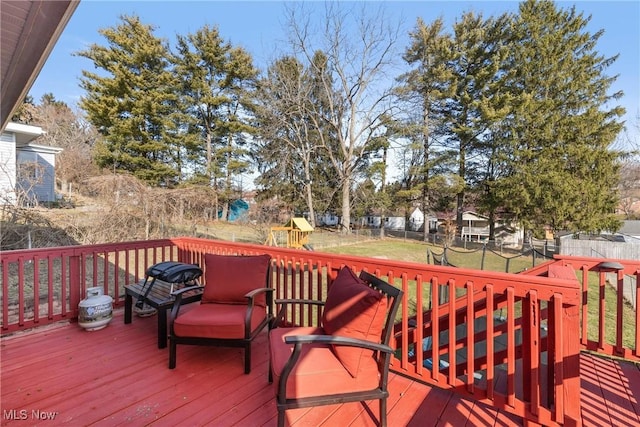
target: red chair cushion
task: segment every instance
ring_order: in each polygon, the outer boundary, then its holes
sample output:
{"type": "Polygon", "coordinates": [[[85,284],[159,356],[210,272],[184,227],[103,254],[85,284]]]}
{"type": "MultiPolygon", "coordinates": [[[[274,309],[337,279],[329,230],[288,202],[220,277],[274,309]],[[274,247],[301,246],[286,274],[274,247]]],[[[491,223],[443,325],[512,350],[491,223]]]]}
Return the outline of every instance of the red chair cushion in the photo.
{"type": "MultiPolygon", "coordinates": [[[[315,344],[305,344],[299,359],[289,376],[286,387],[286,394],[288,398],[296,398],[371,390],[379,386],[379,377],[378,366],[373,358],[362,364],[359,377],[354,378],[337,358],[330,346],[315,344]]],[[[269,345],[271,365],[276,394],[282,371],[292,352],[294,346],[284,343],[284,337],[290,335],[310,335],[315,334],[324,335],[325,333],[321,328],[305,327],[298,327],[294,328],[275,328],[269,332],[269,345]]]]}
{"type": "MultiPolygon", "coordinates": [[[[355,275],[349,267],[343,267],[330,287],[323,311],[323,327],[327,334],[331,335],[356,338],[380,343],[386,315],[387,305],[387,300],[381,293],[371,288],[355,275]]],[[[339,360],[354,378],[362,374],[361,369],[365,360],[373,359],[373,351],[365,349],[343,346],[333,346],[333,350],[339,360]]]]}
{"type": "MultiPolygon", "coordinates": [[[[218,255],[213,254],[205,254],[204,258],[205,268],[204,284],[205,286],[202,298],[202,303],[228,303],[247,304],[246,294],[255,289],[267,287],[267,274],[271,258],[268,254],[252,256],[218,255]]],[[[262,306],[266,306],[266,299],[264,294],[260,294],[255,298],[255,303],[262,306]]]]}
{"type": "MultiPolygon", "coordinates": [[[[182,337],[197,337],[227,339],[239,339],[246,338],[244,325],[247,308],[247,305],[229,304],[221,304],[209,303],[196,305],[182,313],[175,320],[173,326],[175,335],[182,337]]],[[[252,331],[266,318],[266,310],[264,307],[254,306],[251,319],[251,329],[252,331]]]]}

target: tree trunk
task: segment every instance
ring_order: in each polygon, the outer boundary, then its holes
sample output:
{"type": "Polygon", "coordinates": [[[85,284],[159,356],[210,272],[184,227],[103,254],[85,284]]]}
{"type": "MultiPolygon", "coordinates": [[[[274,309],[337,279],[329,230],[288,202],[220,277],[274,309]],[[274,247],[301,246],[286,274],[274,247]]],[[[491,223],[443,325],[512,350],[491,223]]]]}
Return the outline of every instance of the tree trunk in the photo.
{"type": "Polygon", "coordinates": [[[316,227],[315,218],[315,212],[313,204],[313,198],[311,184],[309,180],[305,183],[305,189],[307,201],[307,203],[309,211],[309,219],[310,225],[314,228],[316,227]]]}
{"type": "Polygon", "coordinates": [[[423,173],[422,202],[421,200],[423,219],[423,240],[428,242],[428,237],[429,231],[427,221],[427,211],[429,206],[428,193],[429,167],[429,141],[428,114],[429,108],[427,99],[425,98],[423,106],[423,125],[422,129],[423,145],[424,154],[423,173]]]}
{"type": "Polygon", "coordinates": [[[343,181],[342,190],[342,224],[341,233],[345,234],[349,234],[351,229],[350,226],[350,180],[345,178],[343,181]]]}

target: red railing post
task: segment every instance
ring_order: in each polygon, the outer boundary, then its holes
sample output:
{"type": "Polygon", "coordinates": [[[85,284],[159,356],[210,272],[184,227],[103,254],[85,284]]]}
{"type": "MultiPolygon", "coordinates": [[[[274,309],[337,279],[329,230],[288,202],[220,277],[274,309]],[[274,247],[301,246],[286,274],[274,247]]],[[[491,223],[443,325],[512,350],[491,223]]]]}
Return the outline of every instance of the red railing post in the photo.
{"type": "Polygon", "coordinates": [[[580,400],[581,402],[580,363],[580,349],[579,338],[580,318],[579,307],[576,305],[563,304],[563,319],[562,323],[563,327],[563,370],[564,376],[563,380],[564,398],[564,426],[578,426],[582,424],[580,400]]]}
{"type": "Polygon", "coordinates": [[[77,255],[71,255],[69,258],[69,285],[71,318],[77,321],[78,313],[78,306],[81,300],[81,292],[82,288],[81,277],[81,256],[77,255]]]}
{"type": "MultiPolygon", "coordinates": [[[[559,389],[563,391],[563,396],[555,396],[555,401],[562,399],[563,414],[558,414],[563,417],[559,422],[566,426],[580,426],[582,422],[581,414],[580,363],[580,308],[578,304],[569,304],[562,301],[562,318],[560,322],[562,344],[562,357],[554,363],[561,363],[561,368],[556,372],[561,372],[563,376],[559,389]]],[[[557,278],[575,280],[579,289],[579,285],[574,270],[569,266],[551,265],[547,276],[557,278]]]]}
{"type": "Polygon", "coordinates": [[[636,315],[635,316],[636,320],[635,327],[635,347],[633,350],[633,354],[638,357],[640,357],[640,268],[635,271],[636,282],[635,287],[636,285],[636,292],[635,311],[636,315]]]}

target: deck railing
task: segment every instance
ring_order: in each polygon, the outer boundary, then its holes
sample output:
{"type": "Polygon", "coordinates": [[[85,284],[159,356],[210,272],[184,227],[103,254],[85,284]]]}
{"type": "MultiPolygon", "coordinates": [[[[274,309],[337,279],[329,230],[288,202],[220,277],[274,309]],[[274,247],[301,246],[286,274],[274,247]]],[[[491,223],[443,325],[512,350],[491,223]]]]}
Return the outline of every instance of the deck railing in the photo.
{"type": "MultiPolygon", "coordinates": [[[[396,357],[391,369],[423,382],[453,389],[496,407],[545,425],[578,423],[580,418],[580,387],[578,358],[581,340],[587,339],[579,334],[581,318],[580,309],[585,293],[573,272],[594,271],[590,259],[560,259],[536,268],[535,274],[517,275],[372,258],[348,256],[193,238],[173,239],[5,252],[1,254],[2,334],[76,317],[78,304],[88,287],[102,286],[105,292],[113,297],[116,307],[123,304],[124,286],[142,279],[147,268],[157,262],[172,260],[202,264],[204,253],[233,253],[238,254],[269,253],[273,257],[274,273],[273,279],[277,298],[325,299],[327,287],[341,266],[347,265],[358,271],[367,270],[404,289],[405,295],[395,330],[396,357]]],[[[317,311],[289,313],[289,321],[296,323],[318,323],[320,319],[317,311]]],[[[629,264],[622,272],[637,275],[638,268],[629,264]]]]}
{"type": "Polygon", "coordinates": [[[555,255],[554,260],[527,271],[526,274],[540,274],[551,264],[558,264],[570,267],[574,270],[581,284],[580,319],[580,342],[583,349],[609,355],[640,361],[640,300],[640,260],[612,259],[555,255]]]}

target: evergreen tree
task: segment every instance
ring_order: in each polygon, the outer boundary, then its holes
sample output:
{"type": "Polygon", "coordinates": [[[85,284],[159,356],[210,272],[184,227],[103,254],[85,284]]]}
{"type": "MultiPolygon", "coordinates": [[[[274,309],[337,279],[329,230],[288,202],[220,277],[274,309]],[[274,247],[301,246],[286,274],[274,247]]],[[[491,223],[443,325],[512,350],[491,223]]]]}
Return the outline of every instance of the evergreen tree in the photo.
{"type": "Polygon", "coordinates": [[[205,26],[196,32],[185,37],[177,36],[177,54],[174,58],[176,76],[181,82],[181,102],[187,115],[186,121],[189,125],[189,142],[186,146],[189,158],[195,162],[194,167],[196,174],[203,177],[222,197],[223,203],[221,209],[224,220],[228,211],[228,201],[233,198],[233,177],[247,171],[248,166],[247,153],[245,147],[248,135],[256,133],[250,122],[253,108],[253,96],[257,71],[253,66],[251,56],[241,48],[235,47],[221,37],[217,28],[205,26]]]}
{"type": "Polygon", "coordinates": [[[501,95],[501,69],[506,50],[504,32],[508,20],[506,15],[496,18],[485,19],[468,11],[453,26],[453,34],[444,34],[443,21],[438,19],[428,26],[419,18],[414,31],[410,34],[412,42],[405,52],[404,59],[416,68],[402,76],[404,85],[400,94],[404,99],[410,101],[420,114],[409,115],[403,130],[411,142],[422,147],[422,164],[419,172],[423,211],[428,211],[430,180],[436,167],[440,169],[439,173],[447,176],[449,163],[454,158],[456,163],[454,168],[459,178],[450,188],[458,188],[456,211],[457,225],[461,227],[466,193],[483,179],[482,170],[489,160],[485,141],[490,140],[491,129],[506,115],[505,97],[501,95]]]}
{"type": "Polygon", "coordinates": [[[81,86],[87,92],[80,102],[89,120],[103,137],[96,147],[95,160],[98,166],[118,171],[125,171],[150,184],[170,186],[176,183],[179,178],[178,158],[179,136],[172,116],[176,113],[175,83],[170,69],[168,48],[163,40],[154,36],[152,27],[141,23],[137,16],[122,16],[120,24],[115,27],[99,30],[108,42],[106,46],[95,44],[77,54],[92,60],[99,72],[82,71],[81,86]]]}
{"type": "Polygon", "coordinates": [[[554,231],[564,230],[590,232],[604,230],[615,230],[619,225],[613,214],[618,199],[615,189],[617,183],[620,153],[610,148],[622,127],[619,119],[625,111],[620,107],[609,104],[621,95],[608,93],[615,76],[607,76],[604,71],[617,59],[603,57],[594,49],[603,31],[590,34],[585,28],[589,19],[576,12],[574,7],[568,10],[558,10],[553,2],[528,0],[522,3],[514,22],[510,71],[507,77],[513,111],[502,127],[503,154],[509,167],[507,176],[492,184],[496,194],[507,208],[528,228],[541,235],[543,227],[549,227],[554,231]]]}
{"type": "MultiPolygon", "coordinates": [[[[403,59],[409,64],[416,67],[398,79],[404,84],[396,90],[403,110],[402,119],[391,129],[398,139],[408,142],[404,147],[402,171],[403,171],[402,189],[397,194],[405,200],[407,211],[415,200],[419,200],[420,208],[425,214],[434,209],[436,201],[430,198],[430,190],[437,173],[447,173],[452,166],[450,157],[439,142],[442,131],[443,91],[446,91],[446,83],[451,77],[444,54],[449,43],[448,37],[443,34],[443,22],[441,18],[428,25],[419,17],[415,28],[410,34],[411,43],[404,52],[403,59]]],[[[423,238],[427,240],[429,227],[424,227],[423,238]]]]}
{"type": "Polygon", "coordinates": [[[453,35],[448,43],[441,45],[440,51],[448,70],[448,78],[445,82],[441,94],[444,102],[436,105],[442,118],[442,127],[444,142],[448,149],[457,152],[457,175],[465,184],[457,195],[456,212],[456,221],[459,229],[462,225],[462,216],[465,206],[465,195],[468,189],[481,179],[480,171],[486,159],[482,155],[483,139],[500,118],[500,109],[504,103],[498,93],[501,83],[499,77],[503,53],[500,29],[506,25],[506,17],[483,19],[482,15],[467,12],[453,25],[453,35]]]}

